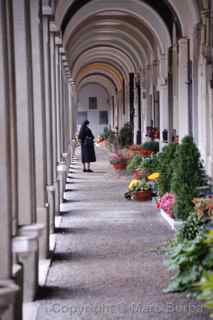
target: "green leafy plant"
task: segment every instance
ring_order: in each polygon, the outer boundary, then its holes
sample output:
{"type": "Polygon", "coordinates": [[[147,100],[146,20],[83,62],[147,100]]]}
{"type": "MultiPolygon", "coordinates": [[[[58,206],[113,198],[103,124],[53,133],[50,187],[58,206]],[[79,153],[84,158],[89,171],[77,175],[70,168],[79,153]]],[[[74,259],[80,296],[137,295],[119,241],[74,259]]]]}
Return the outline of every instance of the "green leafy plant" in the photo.
{"type": "Polygon", "coordinates": [[[202,277],[200,281],[196,284],[195,285],[196,290],[199,290],[200,292],[197,298],[199,300],[205,301],[206,302],[205,307],[211,310],[210,317],[213,318],[213,273],[212,271],[210,272],[204,272],[202,277]]]}
{"type": "Polygon", "coordinates": [[[148,157],[143,158],[142,162],[140,166],[141,169],[149,169],[151,173],[154,172],[159,171],[159,155],[157,154],[155,154],[148,157]]]}
{"type": "Polygon", "coordinates": [[[143,143],[142,148],[146,150],[151,150],[156,153],[159,151],[159,142],[155,141],[151,141],[143,143]]]}
{"type": "Polygon", "coordinates": [[[206,176],[204,168],[200,159],[200,154],[197,147],[193,141],[193,137],[187,136],[182,139],[182,144],[178,145],[176,155],[173,163],[173,167],[171,185],[171,191],[176,194],[176,203],[174,207],[174,213],[176,218],[185,220],[193,209],[192,199],[197,196],[197,187],[206,184],[206,176]]]}
{"type": "Polygon", "coordinates": [[[109,138],[110,130],[108,127],[106,127],[103,129],[103,133],[99,136],[104,139],[108,139],[109,138]]]}
{"type": "Polygon", "coordinates": [[[136,155],[130,160],[129,160],[127,168],[127,172],[130,173],[131,173],[138,168],[139,168],[139,167],[141,164],[143,160],[143,159],[140,155],[136,155]]]}
{"type": "Polygon", "coordinates": [[[119,143],[121,147],[125,147],[132,144],[133,142],[133,130],[131,125],[129,124],[131,123],[127,123],[125,124],[124,124],[123,128],[120,129],[119,135],[118,137],[119,143]]]}
{"type": "Polygon", "coordinates": [[[178,270],[174,277],[173,276],[170,283],[165,292],[181,292],[185,291],[194,295],[198,294],[197,293],[194,288],[194,284],[200,280],[204,272],[212,269],[213,265],[213,250],[212,246],[213,242],[213,236],[205,230],[200,231],[193,240],[184,240],[180,242],[177,238],[171,242],[167,255],[168,259],[166,263],[170,270],[178,270]]]}
{"type": "Polygon", "coordinates": [[[195,239],[197,235],[204,227],[204,221],[200,218],[199,218],[195,212],[192,212],[184,223],[182,227],[178,232],[177,234],[177,238],[180,242],[186,240],[191,240],[195,239]]]}
{"type": "Polygon", "coordinates": [[[176,151],[177,145],[175,144],[169,144],[169,145],[165,147],[159,155],[158,158],[159,158],[159,162],[158,169],[160,173],[160,177],[158,181],[159,195],[162,196],[166,193],[171,191],[171,182],[173,171],[173,162],[175,158],[176,151]]]}

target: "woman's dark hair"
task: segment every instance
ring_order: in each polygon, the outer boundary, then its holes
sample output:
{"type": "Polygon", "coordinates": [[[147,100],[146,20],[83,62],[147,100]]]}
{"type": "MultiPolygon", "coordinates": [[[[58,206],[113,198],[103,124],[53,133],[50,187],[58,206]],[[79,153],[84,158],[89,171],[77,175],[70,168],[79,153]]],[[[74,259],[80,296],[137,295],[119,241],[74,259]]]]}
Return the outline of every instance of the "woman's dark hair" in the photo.
{"type": "Polygon", "coordinates": [[[90,122],[87,120],[85,120],[82,125],[82,127],[83,127],[87,126],[90,122]]]}

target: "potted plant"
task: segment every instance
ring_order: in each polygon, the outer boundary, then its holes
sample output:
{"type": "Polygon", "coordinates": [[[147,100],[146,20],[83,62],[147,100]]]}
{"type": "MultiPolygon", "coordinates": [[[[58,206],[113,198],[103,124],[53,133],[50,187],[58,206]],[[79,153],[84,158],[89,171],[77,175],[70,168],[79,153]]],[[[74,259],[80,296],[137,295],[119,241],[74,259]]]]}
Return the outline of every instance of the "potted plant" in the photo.
{"type": "Polygon", "coordinates": [[[127,165],[127,161],[129,161],[125,158],[124,158],[122,154],[117,153],[113,153],[111,156],[110,162],[115,170],[122,170],[126,169],[127,165]]]}
{"type": "Polygon", "coordinates": [[[123,124],[125,125],[120,129],[118,137],[119,144],[121,148],[126,147],[129,145],[131,145],[133,141],[133,130],[131,125],[129,124],[131,123],[125,123],[127,124],[123,124]]]}
{"type": "Polygon", "coordinates": [[[141,164],[143,160],[143,158],[139,155],[133,155],[135,156],[131,159],[130,160],[128,163],[127,170],[128,173],[132,173],[136,170],[138,169],[141,164]]]}
{"type": "Polygon", "coordinates": [[[141,151],[142,156],[149,156],[154,153],[157,153],[159,150],[159,142],[155,141],[151,141],[143,143],[141,151]]]}
{"type": "Polygon", "coordinates": [[[184,220],[188,217],[194,206],[192,200],[196,197],[198,192],[197,189],[198,187],[206,184],[207,180],[205,171],[202,163],[200,158],[200,154],[197,147],[193,141],[193,137],[187,136],[182,139],[181,144],[177,146],[176,158],[175,156],[173,171],[171,185],[171,192],[175,193],[176,197],[176,202],[173,210],[176,218],[184,220]]]}
{"type": "Polygon", "coordinates": [[[150,186],[146,179],[142,178],[143,179],[139,180],[134,179],[130,182],[128,187],[131,194],[131,198],[138,201],[148,201],[152,199],[152,191],[150,186]]]}

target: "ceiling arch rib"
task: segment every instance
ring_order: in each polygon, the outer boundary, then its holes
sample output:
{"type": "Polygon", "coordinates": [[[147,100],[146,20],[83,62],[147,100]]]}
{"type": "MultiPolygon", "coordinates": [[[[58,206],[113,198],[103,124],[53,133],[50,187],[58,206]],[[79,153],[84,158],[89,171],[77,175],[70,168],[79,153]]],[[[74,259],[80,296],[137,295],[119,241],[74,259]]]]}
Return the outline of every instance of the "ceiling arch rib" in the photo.
{"type": "Polygon", "coordinates": [[[155,36],[158,41],[161,52],[164,54],[171,44],[171,40],[170,35],[166,26],[164,22],[161,18],[151,7],[144,3],[140,1],[136,0],[125,2],[125,6],[123,5],[119,5],[117,1],[105,0],[100,1],[98,0],[94,0],[84,5],[79,11],[78,10],[69,22],[64,33],[64,41],[65,47],[69,40],[70,35],[76,30],[79,24],[92,15],[99,14],[102,12],[113,11],[118,12],[116,13],[123,12],[121,13],[136,17],[150,29],[155,36]]]}
{"type": "Polygon", "coordinates": [[[111,85],[113,89],[113,92],[115,95],[117,91],[118,93],[118,89],[116,85],[116,84],[112,78],[108,75],[100,71],[96,72],[98,71],[94,72],[92,72],[83,76],[80,81],[79,84],[80,85],[85,81],[90,81],[88,80],[92,77],[95,77],[96,79],[100,78],[101,80],[102,82],[104,78],[106,80],[111,84],[111,85]]]}
{"type": "Polygon", "coordinates": [[[81,81],[81,85],[79,87],[79,92],[89,85],[94,85],[99,86],[104,90],[108,97],[110,96],[110,93],[107,88],[102,82],[101,80],[101,82],[93,81],[89,80],[91,81],[86,80],[88,81],[83,84],[81,81]]]}
{"type": "Polygon", "coordinates": [[[87,76],[83,79],[80,81],[78,89],[79,91],[89,84],[99,84],[103,86],[107,92],[109,96],[115,95],[116,91],[114,85],[115,84],[112,84],[111,80],[110,80],[102,75],[95,74],[97,75],[91,75],[87,76]]]}
{"type": "Polygon", "coordinates": [[[90,51],[91,50],[96,50],[97,53],[99,49],[100,50],[107,50],[103,52],[111,51],[109,52],[114,52],[115,56],[117,54],[121,60],[121,57],[123,57],[124,61],[129,61],[130,65],[134,66],[135,71],[136,70],[138,69],[138,65],[140,62],[134,54],[134,53],[127,51],[127,48],[122,48],[115,44],[102,43],[100,42],[101,43],[90,45],[88,43],[88,47],[84,48],[74,60],[73,57],[72,52],[68,51],[69,62],[71,66],[73,65],[80,56],[90,51]]]}
{"type": "Polygon", "coordinates": [[[75,80],[78,86],[78,83],[79,85],[81,79],[85,76],[92,73],[101,73],[106,75],[110,77],[109,78],[113,79],[114,83],[116,84],[116,88],[117,88],[119,92],[122,88],[123,84],[123,78],[119,71],[113,67],[109,65],[104,63],[100,64],[92,63],[94,64],[90,64],[83,67],[82,68],[76,76],[75,80]]]}
{"type": "Polygon", "coordinates": [[[144,65],[145,61],[147,61],[147,58],[143,49],[138,52],[134,47],[130,46],[128,42],[118,37],[114,37],[112,38],[104,36],[100,36],[100,38],[98,39],[92,39],[87,37],[82,43],[80,43],[78,47],[72,48],[68,47],[66,49],[68,53],[70,63],[72,63],[72,60],[79,56],[80,54],[81,53],[92,47],[102,47],[108,45],[108,47],[112,47],[118,49],[120,49],[134,59],[136,66],[137,70],[139,67],[144,65]]]}
{"type": "Polygon", "coordinates": [[[110,31],[114,34],[119,34],[124,32],[132,38],[137,39],[138,43],[143,47],[146,52],[148,52],[148,56],[151,56],[150,60],[157,59],[157,54],[156,45],[154,40],[150,32],[142,26],[140,22],[135,19],[131,19],[129,17],[124,20],[121,19],[121,17],[113,17],[113,20],[110,16],[103,17],[97,16],[96,18],[88,19],[85,23],[80,25],[77,31],[70,37],[69,42],[70,47],[81,40],[81,35],[86,33],[90,34],[95,31],[106,31],[104,30],[110,31]]]}
{"type": "Polygon", "coordinates": [[[81,53],[79,55],[71,64],[70,62],[70,67],[74,74],[76,73],[75,69],[77,69],[87,61],[87,59],[93,59],[91,58],[98,59],[109,59],[113,60],[120,65],[121,65],[126,69],[128,73],[132,72],[136,72],[137,70],[136,66],[131,59],[121,52],[121,51],[111,47],[105,47],[107,46],[103,47],[95,47],[81,53]]]}
{"type": "Polygon", "coordinates": [[[129,73],[128,69],[118,63],[118,61],[113,60],[115,59],[110,59],[107,55],[107,59],[105,54],[105,57],[104,55],[100,56],[101,55],[95,55],[97,56],[87,57],[89,56],[85,57],[88,58],[82,63],[78,65],[78,68],[72,69],[72,75],[74,80],[76,76],[79,72],[82,67],[89,64],[102,64],[104,63],[108,65],[112,66],[118,70],[122,75],[122,76],[125,80],[127,82],[129,77],[129,73]]]}
{"type": "MultiPolygon", "coordinates": [[[[159,1],[147,0],[140,0],[146,3],[154,9],[162,18],[167,26],[171,33],[173,23],[175,22],[177,28],[178,36],[181,37],[182,35],[182,30],[187,28],[185,26],[188,22],[184,20],[180,14],[178,14],[177,10],[184,2],[177,0],[178,8],[172,4],[174,3],[174,0],[163,0],[159,1]]],[[[81,7],[92,0],[85,0],[77,1],[73,0],[67,1],[59,0],[58,3],[56,13],[56,20],[58,25],[62,27],[62,32],[64,32],[69,21],[81,7]]],[[[185,11],[188,17],[188,12],[192,12],[193,16],[197,16],[197,8],[194,8],[195,4],[195,0],[187,0],[186,2],[190,3],[189,10],[185,11]]],[[[119,4],[122,6],[123,2],[119,4]]],[[[122,1],[117,1],[120,2],[122,1]]]]}

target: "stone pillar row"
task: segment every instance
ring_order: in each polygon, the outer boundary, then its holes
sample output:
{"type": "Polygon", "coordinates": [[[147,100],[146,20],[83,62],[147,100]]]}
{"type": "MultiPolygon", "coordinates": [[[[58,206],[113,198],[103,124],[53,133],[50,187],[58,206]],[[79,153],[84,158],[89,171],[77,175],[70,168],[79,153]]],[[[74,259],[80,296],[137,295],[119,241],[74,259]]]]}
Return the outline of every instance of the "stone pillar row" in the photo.
{"type": "Polygon", "coordinates": [[[1,234],[0,253],[0,319],[15,320],[22,320],[22,302],[32,301],[35,297],[39,282],[39,275],[40,261],[49,257],[50,245],[50,234],[54,232],[55,226],[55,215],[60,214],[60,204],[63,200],[66,173],[70,165],[74,147],[73,139],[76,128],[76,95],[60,33],[52,22],[53,10],[45,1],[39,0],[30,1],[22,0],[0,0],[0,76],[1,80],[0,93],[1,102],[0,107],[0,129],[1,141],[0,164],[0,177],[1,181],[0,196],[1,205],[0,214],[0,230],[1,234]]]}

